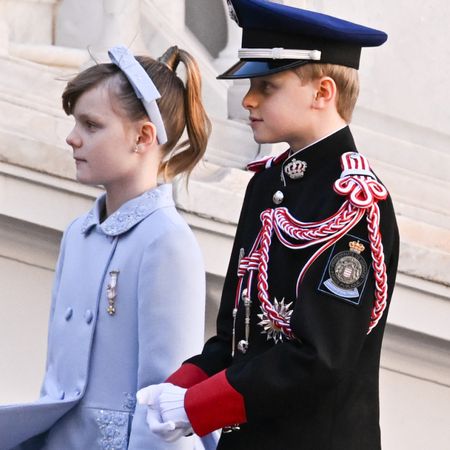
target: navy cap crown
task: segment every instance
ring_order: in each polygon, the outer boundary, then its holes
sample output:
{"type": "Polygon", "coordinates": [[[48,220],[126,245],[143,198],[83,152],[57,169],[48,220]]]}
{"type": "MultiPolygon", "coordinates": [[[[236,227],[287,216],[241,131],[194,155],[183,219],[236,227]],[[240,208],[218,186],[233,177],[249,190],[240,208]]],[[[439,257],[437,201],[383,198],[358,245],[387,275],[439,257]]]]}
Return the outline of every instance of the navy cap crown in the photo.
{"type": "Polygon", "coordinates": [[[381,31],[324,14],[280,4],[265,0],[228,0],[231,15],[243,29],[242,46],[246,51],[240,53],[240,61],[218,78],[248,78],[276,72],[311,62],[338,64],[358,69],[361,50],[362,47],[379,46],[387,40],[387,34],[381,31]],[[319,59],[308,56],[308,52],[296,54],[284,51],[287,49],[305,51],[317,51],[320,55],[319,59]],[[273,52],[250,51],[252,49],[278,49],[273,52]]]}

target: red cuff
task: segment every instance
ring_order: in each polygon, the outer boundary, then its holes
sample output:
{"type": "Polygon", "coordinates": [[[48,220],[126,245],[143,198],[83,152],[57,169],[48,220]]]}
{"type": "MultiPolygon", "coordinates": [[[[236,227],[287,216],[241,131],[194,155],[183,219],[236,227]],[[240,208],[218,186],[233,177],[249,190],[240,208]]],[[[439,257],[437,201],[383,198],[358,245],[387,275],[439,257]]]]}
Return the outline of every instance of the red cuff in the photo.
{"type": "Polygon", "coordinates": [[[243,396],[230,385],[226,377],[225,369],[215,375],[202,382],[195,385],[187,390],[185,398],[185,409],[194,431],[201,437],[215,430],[228,426],[246,422],[246,414],[244,400],[243,396]]]}
{"type": "Polygon", "coordinates": [[[180,387],[185,388],[189,388],[194,385],[207,379],[208,375],[201,369],[197,366],[193,364],[189,363],[185,363],[178,369],[168,377],[166,381],[180,387]]]}

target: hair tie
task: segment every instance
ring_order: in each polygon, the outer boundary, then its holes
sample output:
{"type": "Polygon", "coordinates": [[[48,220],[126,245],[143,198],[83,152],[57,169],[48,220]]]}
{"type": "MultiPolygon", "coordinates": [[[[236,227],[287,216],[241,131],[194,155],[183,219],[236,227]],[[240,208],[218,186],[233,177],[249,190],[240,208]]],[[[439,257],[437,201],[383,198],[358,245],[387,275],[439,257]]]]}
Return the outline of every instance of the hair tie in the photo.
{"type": "Polygon", "coordinates": [[[166,50],[163,55],[158,58],[157,61],[163,64],[170,70],[174,72],[175,72],[180,61],[180,57],[179,48],[175,45],[166,50]]]}
{"type": "Polygon", "coordinates": [[[163,146],[167,141],[167,136],[166,132],[159,108],[156,102],[161,96],[158,90],[148,74],[127,48],[123,46],[117,46],[109,49],[108,54],[113,64],[119,67],[126,77],[135,91],[136,95],[141,101],[151,121],[156,126],[158,143],[163,146]]]}

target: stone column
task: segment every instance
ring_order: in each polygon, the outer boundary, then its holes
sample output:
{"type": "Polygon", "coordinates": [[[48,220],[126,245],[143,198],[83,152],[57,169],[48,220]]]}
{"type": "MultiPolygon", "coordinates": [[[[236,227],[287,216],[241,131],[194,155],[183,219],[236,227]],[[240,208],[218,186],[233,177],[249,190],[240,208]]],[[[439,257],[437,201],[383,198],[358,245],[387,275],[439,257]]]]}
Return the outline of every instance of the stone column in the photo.
{"type": "MultiPolygon", "coordinates": [[[[181,0],[172,1],[164,0],[151,0],[151,3],[163,13],[166,17],[170,18],[171,24],[180,29],[184,29],[185,25],[185,1],[181,0]]],[[[145,1],[150,1],[148,0],[142,0],[145,1]]]]}
{"type": "Polygon", "coordinates": [[[141,52],[145,50],[140,30],[140,0],[103,0],[103,17],[102,30],[99,38],[94,45],[94,50],[97,57],[107,59],[106,53],[109,48],[115,45],[122,44],[129,47],[135,52],[141,52]]]}
{"type": "Polygon", "coordinates": [[[4,9],[1,17],[5,17],[9,25],[9,38],[11,42],[23,44],[40,45],[52,45],[54,36],[54,17],[56,8],[59,0],[10,0],[4,2],[4,9]]]}
{"type": "Polygon", "coordinates": [[[218,57],[214,62],[214,66],[215,66],[219,73],[224,71],[234,63],[237,61],[237,51],[241,46],[241,42],[242,30],[235,21],[231,19],[230,15],[228,14],[229,8],[226,0],[222,0],[225,6],[227,26],[227,33],[228,41],[226,46],[220,53],[218,57]]]}
{"type": "Polygon", "coordinates": [[[135,52],[144,52],[145,47],[142,40],[140,22],[140,0],[98,0],[94,2],[90,0],[63,0],[57,16],[56,31],[56,44],[61,46],[88,49],[95,59],[101,61],[108,61],[107,51],[111,46],[122,44],[129,47],[135,52]]]}
{"type": "Polygon", "coordinates": [[[9,30],[8,23],[6,17],[6,0],[0,0],[0,54],[8,54],[9,38],[9,30]]]}
{"type": "MultiPolygon", "coordinates": [[[[227,0],[223,0],[225,6],[225,10],[227,14],[227,29],[228,41],[226,47],[220,52],[219,57],[215,60],[214,65],[219,73],[223,72],[238,61],[238,50],[241,46],[242,29],[237,24],[228,14],[229,8],[227,0]]],[[[243,96],[248,88],[248,80],[236,80],[232,82],[229,82],[228,97],[228,118],[234,120],[246,120],[248,115],[242,107],[241,102],[243,96]]]]}

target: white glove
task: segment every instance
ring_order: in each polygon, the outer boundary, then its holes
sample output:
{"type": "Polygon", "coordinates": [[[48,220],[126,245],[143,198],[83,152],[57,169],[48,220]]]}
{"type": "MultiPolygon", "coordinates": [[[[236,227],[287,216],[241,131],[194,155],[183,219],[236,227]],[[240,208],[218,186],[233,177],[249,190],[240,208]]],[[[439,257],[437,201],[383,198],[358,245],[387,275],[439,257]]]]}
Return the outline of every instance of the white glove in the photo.
{"type": "Polygon", "coordinates": [[[156,384],[148,386],[139,390],[136,394],[136,396],[138,403],[143,405],[154,406],[156,403],[157,398],[158,398],[165,386],[171,383],[159,383],[161,384],[156,384]]]}
{"type": "Polygon", "coordinates": [[[149,386],[138,391],[137,396],[138,403],[148,405],[147,418],[147,422],[151,431],[159,436],[167,442],[172,442],[193,432],[184,408],[184,398],[186,390],[169,383],[161,383],[161,384],[149,386]]]}
{"type": "Polygon", "coordinates": [[[186,389],[168,383],[162,390],[158,398],[159,402],[159,409],[162,419],[166,422],[173,421],[177,428],[185,428],[190,430],[187,434],[192,432],[192,429],[184,407],[184,401],[186,389]]]}
{"type": "Polygon", "coordinates": [[[173,442],[179,439],[184,436],[186,432],[184,428],[176,428],[174,421],[162,422],[162,421],[159,411],[149,406],[147,412],[146,420],[149,427],[151,431],[162,439],[167,442],[173,442]]]}

